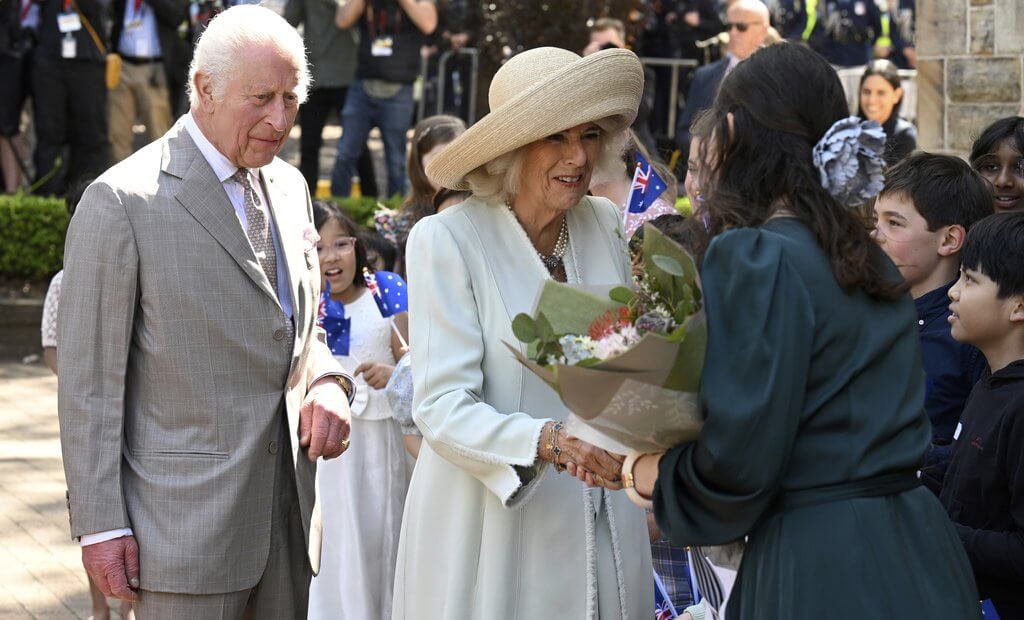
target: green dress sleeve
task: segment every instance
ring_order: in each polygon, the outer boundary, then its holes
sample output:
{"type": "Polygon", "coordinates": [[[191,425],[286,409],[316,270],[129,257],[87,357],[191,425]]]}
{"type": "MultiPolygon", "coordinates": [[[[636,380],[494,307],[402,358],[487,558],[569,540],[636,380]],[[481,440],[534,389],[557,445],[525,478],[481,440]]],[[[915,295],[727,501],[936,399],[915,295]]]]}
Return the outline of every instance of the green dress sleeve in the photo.
{"type": "Polygon", "coordinates": [[[708,326],[708,349],[700,387],[707,420],[697,441],[672,448],[662,459],[654,494],[655,514],[660,527],[677,544],[726,544],[746,535],[777,496],[800,422],[812,349],[814,318],[809,292],[783,252],[783,239],[772,232],[744,227],[723,233],[710,244],[701,272],[708,326]]]}

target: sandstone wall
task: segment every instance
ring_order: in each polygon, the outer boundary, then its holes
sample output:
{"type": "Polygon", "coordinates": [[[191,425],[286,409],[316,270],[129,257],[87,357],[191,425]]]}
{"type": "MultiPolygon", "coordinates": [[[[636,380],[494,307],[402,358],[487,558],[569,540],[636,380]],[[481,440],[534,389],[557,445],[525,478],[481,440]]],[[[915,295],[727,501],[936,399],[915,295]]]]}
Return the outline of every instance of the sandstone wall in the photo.
{"type": "Polygon", "coordinates": [[[917,99],[918,110],[919,148],[926,151],[965,154],[976,137],[986,125],[999,118],[1024,112],[1024,0],[918,0],[916,41],[918,58],[917,99]]]}

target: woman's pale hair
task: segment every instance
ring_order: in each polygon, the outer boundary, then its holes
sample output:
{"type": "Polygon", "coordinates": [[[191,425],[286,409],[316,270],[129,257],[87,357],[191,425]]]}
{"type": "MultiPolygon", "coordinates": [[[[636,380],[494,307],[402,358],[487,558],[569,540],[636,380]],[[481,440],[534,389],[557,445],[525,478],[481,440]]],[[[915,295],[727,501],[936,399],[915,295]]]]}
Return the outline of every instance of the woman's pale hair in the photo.
{"type": "MultiPolygon", "coordinates": [[[[524,153],[529,144],[504,154],[477,168],[466,175],[465,180],[474,196],[484,202],[492,204],[504,204],[519,192],[520,180],[524,153]]],[[[621,175],[622,157],[628,142],[627,132],[625,130],[610,134],[602,133],[600,154],[592,172],[592,178],[601,178],[612,177],[617,173],[621,175]]]]}
{"type": "Polygon", "coordinates": [[[214,99],[221,100],[225,93],[228,83],[248,61],[247,51],[253,47],[269,46],[276,47],[296,68],[297,85],[294,91],[300,103],[305,102],[311,78],[304,43],[298,32],[279,15],[270,9],[256,5],[237,5],[222,12],[213,18],[197,43],[189,70],[188,89],[190,105],[197,108],[201,100],[195,86],[196,73],[202,73],[212,78],[214,99]]]}

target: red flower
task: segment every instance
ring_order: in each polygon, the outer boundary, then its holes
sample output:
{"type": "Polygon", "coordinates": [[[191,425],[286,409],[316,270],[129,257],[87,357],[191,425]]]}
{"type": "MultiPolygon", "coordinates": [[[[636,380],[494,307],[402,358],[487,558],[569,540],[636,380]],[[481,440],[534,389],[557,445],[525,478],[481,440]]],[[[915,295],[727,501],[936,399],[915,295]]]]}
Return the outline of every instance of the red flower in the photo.
{"type": "Polygon", "coordinates": [[[610,310],[595,319],[588,328],[588,335],[594,340],[599,340],[615,332],[619,329],[631,325],[630,314],[628,307],[621,307],[616,311],[610,310]]]}

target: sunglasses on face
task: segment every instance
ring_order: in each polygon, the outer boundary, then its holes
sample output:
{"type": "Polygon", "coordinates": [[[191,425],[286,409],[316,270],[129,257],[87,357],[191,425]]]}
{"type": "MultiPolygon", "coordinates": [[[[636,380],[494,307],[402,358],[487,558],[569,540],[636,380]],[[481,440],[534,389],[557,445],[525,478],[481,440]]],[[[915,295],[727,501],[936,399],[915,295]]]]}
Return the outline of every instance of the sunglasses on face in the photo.
{"type": "Polygon", "coordinates": [[[352,253],[355,249],[356,237],[339,237],[330,244],[318,244],[317,251],[320,256],[325,254],[332,249],[344,254],[352,253]]]}
{"type": "Polygon", "coordinates": [[[745,33],[752,26],[761,24],[758,22],[753,22],[749,23],[739,22],[729,23],[725,24],[728,31],[731,31],[734,27],[739,33],[745,33]]]}

